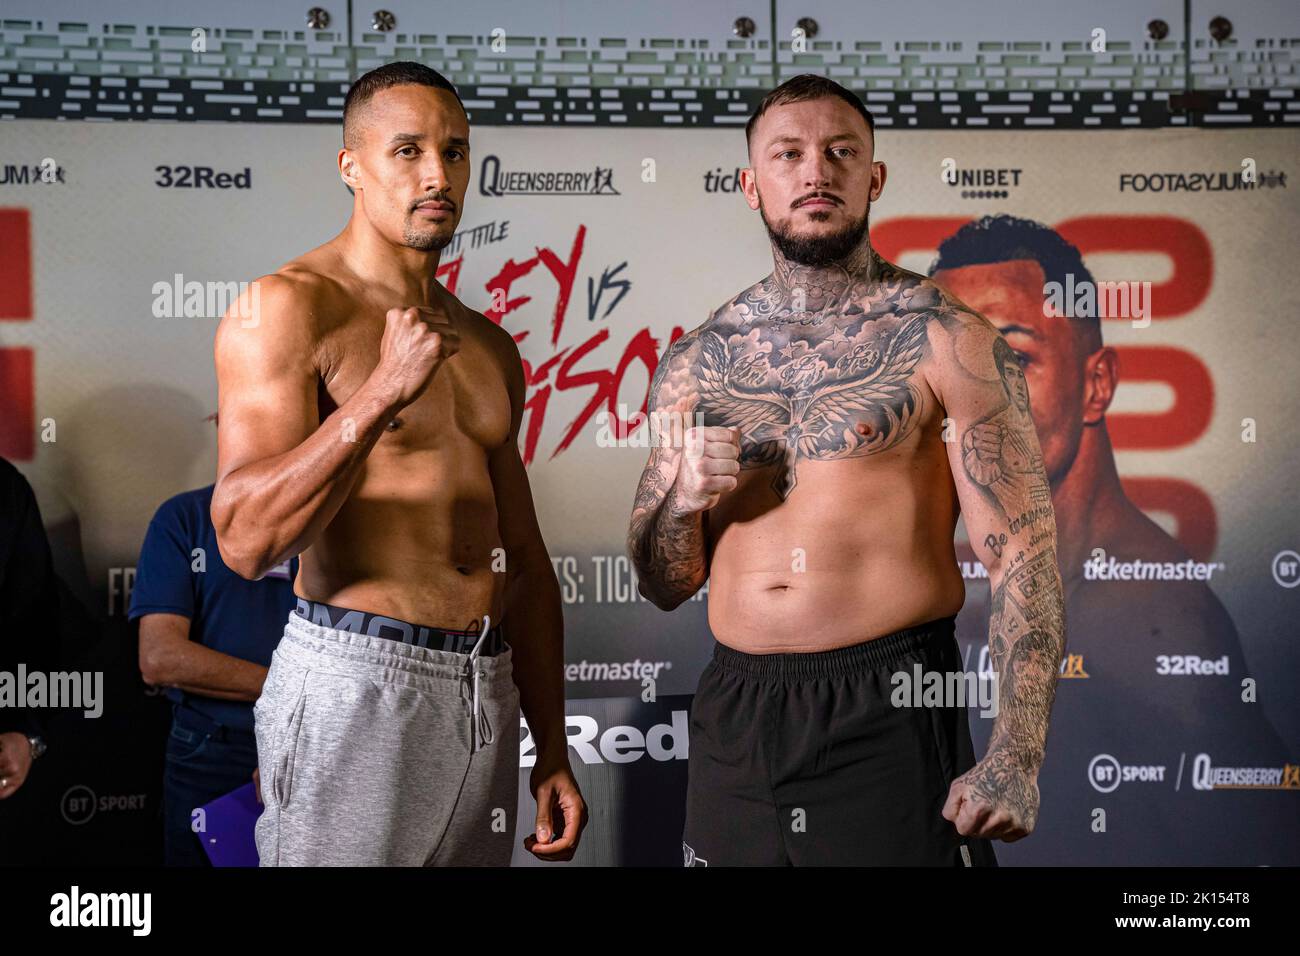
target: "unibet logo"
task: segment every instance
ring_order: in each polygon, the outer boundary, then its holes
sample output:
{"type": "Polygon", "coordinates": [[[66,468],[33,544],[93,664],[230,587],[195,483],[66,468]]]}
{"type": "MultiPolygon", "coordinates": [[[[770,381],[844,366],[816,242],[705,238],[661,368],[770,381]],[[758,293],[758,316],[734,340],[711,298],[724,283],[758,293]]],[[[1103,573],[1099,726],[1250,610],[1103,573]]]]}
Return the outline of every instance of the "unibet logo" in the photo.
{"type": "MultiPolygon", "coordinates": [[[[585,764],[616,763],[631,763],[647,755],[657,761],[684,760],[688,759],[688,737],[687,710],[673,710],[670,724],[657,723],[644,732],[631,725],[610,726],[602,734],[596,720],[589,715],[571,714],[566,716],[567,744],[585,764]]],[[[521,743],[520,768],[530,768],[536,764],[535,741],[522,716],[519,722],[525,733],[521,743]]]]}

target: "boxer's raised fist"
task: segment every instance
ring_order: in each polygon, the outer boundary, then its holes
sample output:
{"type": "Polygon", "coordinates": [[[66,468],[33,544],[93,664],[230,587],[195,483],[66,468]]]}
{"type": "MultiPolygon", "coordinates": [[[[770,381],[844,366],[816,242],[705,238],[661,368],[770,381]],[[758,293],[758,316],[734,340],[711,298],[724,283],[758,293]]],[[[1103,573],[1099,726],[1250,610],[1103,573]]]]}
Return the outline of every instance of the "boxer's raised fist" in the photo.
{"type": "Polygon", "coordinates": [[[421,306],[389,309],[385,317],[386,326],[380,346],[379,373],[399,390],[399,399],[402,406],[410,404],[426,390],[442,363],[459,351],[460,337],[455,322],[444,310],[434,307],[421,306]]]}
{"type": "Polygon", "coordinates": [[[684,436],[683,457],[667,504],[673,511],[683,515],[709,510],[717,504],[723,494],[736,488],[739,474],[740,434],[737,428],[711,426],[698,426],[687,429],[684,436]]]}

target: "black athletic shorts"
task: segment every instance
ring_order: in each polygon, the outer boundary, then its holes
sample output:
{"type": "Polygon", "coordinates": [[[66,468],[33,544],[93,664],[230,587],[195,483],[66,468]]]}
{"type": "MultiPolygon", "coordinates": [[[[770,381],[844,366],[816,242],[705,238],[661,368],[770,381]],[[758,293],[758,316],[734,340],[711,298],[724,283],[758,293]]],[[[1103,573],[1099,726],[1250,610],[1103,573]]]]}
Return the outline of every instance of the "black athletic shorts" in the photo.
{"type": "Polygon", "coordinates": [[[997,866],[989,840],[962,837],[942,814],[951,782],[975,764],[966,707],[894,707],[892,675],[902,671],[962,672],[951,616],[859,644],[825,652],[751,655],[718,644],[702,675],[690,715],[687,807],[683,851],[686,865],[826,865],[997,866]]]}

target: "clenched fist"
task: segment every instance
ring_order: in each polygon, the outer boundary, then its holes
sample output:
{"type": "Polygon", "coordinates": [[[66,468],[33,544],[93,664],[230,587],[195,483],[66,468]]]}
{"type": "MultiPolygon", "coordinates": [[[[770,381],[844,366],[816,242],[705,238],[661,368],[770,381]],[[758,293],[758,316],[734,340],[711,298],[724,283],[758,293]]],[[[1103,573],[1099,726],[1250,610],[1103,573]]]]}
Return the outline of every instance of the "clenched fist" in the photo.
{"type": "Polygon", "coordinates": [[[1002,425],[994,422],[984,422],[969,428],[963,437],[963,462],[967,472],[974,481],[984,486],[991,485],[1003,476],[1001,462],[1005,430],[1002,425]]]}
{"type": "Polygon", "coordinates": [[[1003,754],[993,752],[952,782],[942,813],[943,817],[953,823],[960,835],[1013,842],[1026,836],[1034,830],[1038,818],[1040,797],[1036,773],[1025,770],[1003,754]]]}
{"type": "Polygon", "coordinates": [[[416,400],[428,387],[441,364],[459,351],[460,337],[455,324],[445,311],[434,307],[391,308],[385,315],[386,326],[380,347],[380,357],[377,369],[385,380],[397,386],[402,407],[416,400]]]}
{"type": "Polygon", "coordinates": [[[682,515],[705,511],[715,507],[723,493],[734,490],[738,484],[740,445],[739,429],[713,426],[698,426],[686,429],[684,454],[668,504],[675,513],[682,515]]]}

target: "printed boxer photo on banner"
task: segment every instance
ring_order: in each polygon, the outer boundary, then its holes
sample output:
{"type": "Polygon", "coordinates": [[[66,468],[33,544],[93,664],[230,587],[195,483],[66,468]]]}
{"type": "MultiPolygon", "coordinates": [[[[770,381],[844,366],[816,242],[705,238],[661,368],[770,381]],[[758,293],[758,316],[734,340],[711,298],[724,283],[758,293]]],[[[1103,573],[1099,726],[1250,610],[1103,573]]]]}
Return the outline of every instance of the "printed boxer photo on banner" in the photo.
{"type": "MultiPolygon", "coordinates": [[[[1238,835],[1219,834],[1212,822],[1226,807],[1181,800],[1175,814],[1159,801],[1140,798],[1140,785],[1113,791],[1097,772],[1096,756],[1132,753],[1131,728],[1136,721],[1153,748],[1144,763],[1169,762],[1155,778],[1178,773],[1172,754],[1208,750],[1279,768],[1291,758],[1263,710],[1242,691],[1240,679],[1251,674],[1230,614],[1198,571],[1213,572],[1129,499],[1116,467],[1106,415],[1122,377],[1123,357],[1104,343],[1099,315],[1060,316],[1046,300],[1053,285],[1094,282],[1077,248],[1040,223],[1001,214],[966,224],[941,243],[930,275],[942,288],[988,317],[1012,346],[1020,380],[1028,387],[1056,514],[1073,664],[1063,666],[1043,774],[1045,813],[1058,824],[1056,842],[1013,848],[1028,863],[1051,864],[1069,846],[1082,855],[1095,835],[1095,809],[1122,804],[1109,822],[1128,845],[1132,862],[1200,864],[1234,858],[1238,835]],[[1100,568],[1118,561],[1154,571],[1147,580],[1097,579],[1100,568]],[[1216,664],[1177,681],[1160,661],[1172,659],[1216,664]]],[[[1290,796],[1227,795],[1256,840],[1291,840],[1286,827],[1290,796]]],[[[973,584],[958,620],[958,638],[977,650],[988,598],[973,584]]]]}

